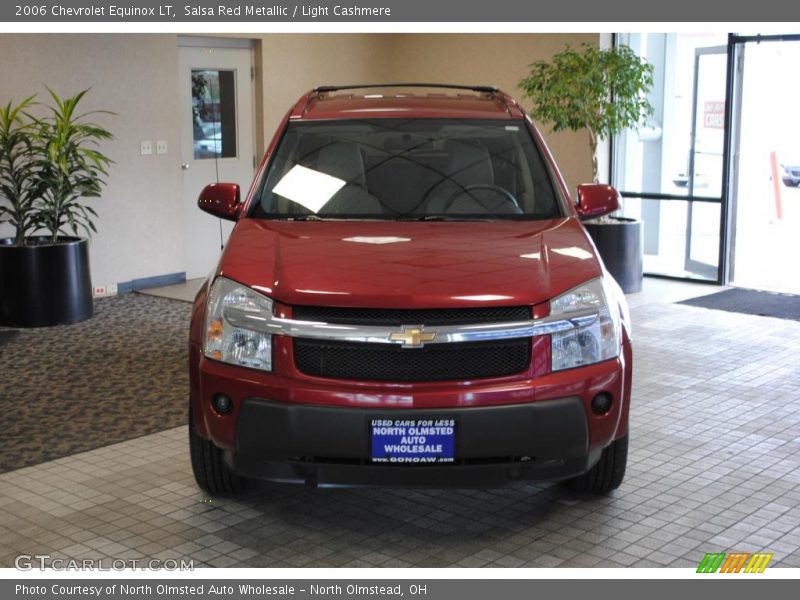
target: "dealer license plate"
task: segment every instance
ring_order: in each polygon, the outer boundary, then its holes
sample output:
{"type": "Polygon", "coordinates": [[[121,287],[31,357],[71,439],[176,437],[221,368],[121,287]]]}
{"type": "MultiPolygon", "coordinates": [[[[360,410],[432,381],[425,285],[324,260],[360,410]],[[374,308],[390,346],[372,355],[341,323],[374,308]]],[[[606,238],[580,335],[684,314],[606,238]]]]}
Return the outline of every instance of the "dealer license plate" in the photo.
{"type": "Polygon", "coordinates": [[[371,444],[371,458],[374,463],[405,464],[429,464],[452,463],[455,457],[455,436],[456,424],[454,419],[396,419],[374,418],[370,420],[371,444]]]}

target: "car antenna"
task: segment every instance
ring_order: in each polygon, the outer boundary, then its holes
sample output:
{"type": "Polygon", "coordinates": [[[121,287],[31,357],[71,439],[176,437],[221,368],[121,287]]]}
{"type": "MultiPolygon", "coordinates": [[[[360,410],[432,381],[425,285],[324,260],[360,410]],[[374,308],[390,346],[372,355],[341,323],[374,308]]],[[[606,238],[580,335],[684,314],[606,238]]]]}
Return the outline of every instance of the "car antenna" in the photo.
{"type": "MultiPolygon", "coordinates": [[[[217,185],[220,183],[219,172],[219,162],[222,140],[220,134],[220,143],[218,149],[217,142],[217,120],[216,115],[212,122],[213,130],[214,163],[215,167],[216,181],[217,185]]],[[[222,219],[218,217],[220,240],[220,250],[224,250],[224,240],[222,219]]]]}

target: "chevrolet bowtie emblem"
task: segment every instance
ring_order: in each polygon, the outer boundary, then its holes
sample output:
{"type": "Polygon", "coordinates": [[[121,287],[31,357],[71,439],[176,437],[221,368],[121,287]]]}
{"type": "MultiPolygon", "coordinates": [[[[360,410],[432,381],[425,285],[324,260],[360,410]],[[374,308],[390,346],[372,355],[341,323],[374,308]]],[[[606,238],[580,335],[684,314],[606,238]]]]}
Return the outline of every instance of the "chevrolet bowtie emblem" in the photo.
{"type": "Polygon", "coordinates": [[[432,342],[436,336],[436,332],[423,332],[423,326],[406,326],[404,325],[401,332],[390,333],[389,340],[395,342],[402,342],[402,347],[407,348],[418,348],[423,346],[427,342],[432,342]]]}

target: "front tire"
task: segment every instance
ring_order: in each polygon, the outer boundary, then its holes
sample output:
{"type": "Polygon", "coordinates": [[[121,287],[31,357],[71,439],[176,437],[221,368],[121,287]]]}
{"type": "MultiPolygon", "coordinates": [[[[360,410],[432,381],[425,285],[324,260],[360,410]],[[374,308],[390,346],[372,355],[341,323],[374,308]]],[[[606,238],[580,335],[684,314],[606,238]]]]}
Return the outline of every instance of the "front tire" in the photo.
{"type": "Polygon", "coordinates": [[[626,469],[628,450],[628,434],[615,441],[603,450],[600,460],[586,473],[577,477],[570,479],[565,482],[569,489],[575,492],[605,494],[619,487],[623,480],[626,469]]]}
{"type": "Polygon", "coordinates": [[[245,488],[245,480],[230,469],[224,461],[223,452],[210,441],[199,436],[196,432],[191,405],[189,411],[189,439],[191,462],[193,473],[198,486],[204,491],[213,496],[235,495],[245,488]]]}

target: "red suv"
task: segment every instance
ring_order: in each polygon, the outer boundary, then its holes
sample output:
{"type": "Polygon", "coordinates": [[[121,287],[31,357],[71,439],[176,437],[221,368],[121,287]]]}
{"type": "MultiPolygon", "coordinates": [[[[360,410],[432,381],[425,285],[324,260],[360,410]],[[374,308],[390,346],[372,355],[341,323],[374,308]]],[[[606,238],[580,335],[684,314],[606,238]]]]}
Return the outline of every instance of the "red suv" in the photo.
{"type": "Polygon", "coordinates": [[[243,202],[236,184],[220,183],[207,186],[198,200],[203,211],[237,222],[216,269],[194,301],[190,341],[190,441],[192,466],[199,486],[211,494],[235,493],[248,478],[322,485],[371,485],[489,487],[517,481],[567,480],[577,491],[606,492],[621,484],[626,466],[632,363],[629,315],[622,292],[606,271],[580,221],[618,209],[618,192],[606,185],[581,185],[574,203],[544,141],[519,104],[496,88],[415,84],[318,87],[302,97],[286,115],[243,202]]]}

